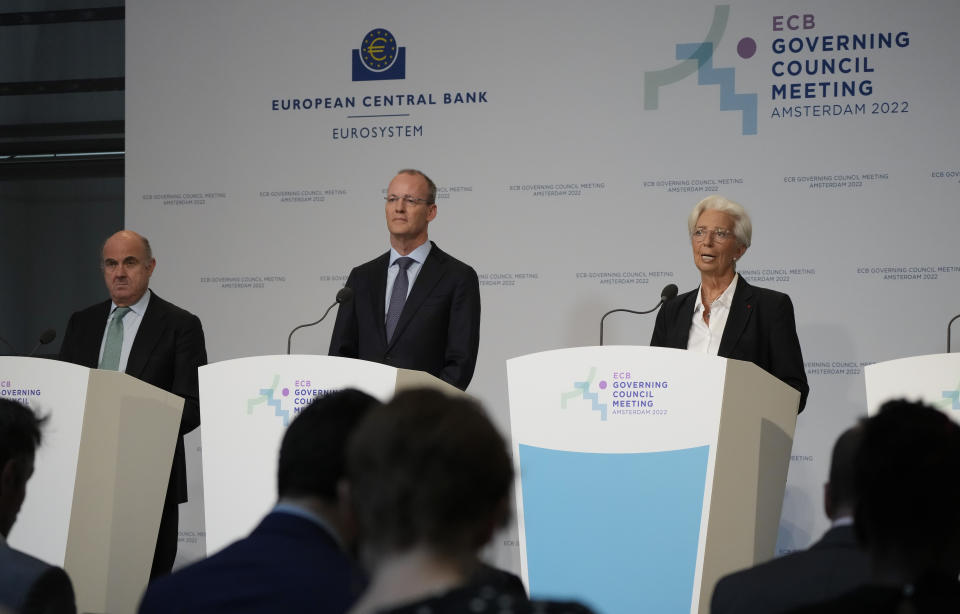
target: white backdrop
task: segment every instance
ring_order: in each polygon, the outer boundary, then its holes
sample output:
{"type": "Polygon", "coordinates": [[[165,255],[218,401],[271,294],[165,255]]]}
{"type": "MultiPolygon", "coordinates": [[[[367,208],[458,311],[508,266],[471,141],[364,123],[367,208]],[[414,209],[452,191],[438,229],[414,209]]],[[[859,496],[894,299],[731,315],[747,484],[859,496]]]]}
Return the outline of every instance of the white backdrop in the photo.
{"type": "MultiPolygon", "coordinates": [[[[891,1],[737,1],[717,6],[696,2],[376,2],[127,0],[127,226],[150,237],[158,259],[153,290],[201,316],[211,361],[284,352],[287,331],[325,310],[352,267],[388,249],[381,194],[398,168],[420,167],[440,185],[439,212],[429,234],[442,248],[474,266],[481,276],[483,308],[480,357],[470,392],[482,399],[508,434],[505,359],[531,352],[597,343],[599,316],[612,307],[650,308],[667,282],[689,290],[699,283],[686,234],[685,217],[695,202],[715,191],[743,203],[754,219],[754,245],[739,264],[748,281],[791,294],[811,387],[809,403],[799,420],[777,552],[805,547],[827,527],[820,494],[834,438],[864,412],[863,366],[876,361],[943,351],[946,319],[960,309],[960,206],[960,123],[956,119],[959,4],[952,0],[906,3],[891,1]],[[354,81],[352,54],[374,29],[387,30],[402,50],[390,70],[404,69],[404,78],[354,81]],[[823,59],[857,72],[823,74],[823,59]]],[[[647,344],[654,316],[608,318],[607,343],[647,344]]],[[[182,508],[181,557],[196,558],[203,548],[202,514],[197,504],[182,508]]],[[[294,338],[294,352],[325,354],[333,317],[294,338]]],[[[517,569],[516,529],[507,529],[490,553],[498,563],[517,569]]],[[[359,77],[375,76],[360,61],[359,77]]]]}

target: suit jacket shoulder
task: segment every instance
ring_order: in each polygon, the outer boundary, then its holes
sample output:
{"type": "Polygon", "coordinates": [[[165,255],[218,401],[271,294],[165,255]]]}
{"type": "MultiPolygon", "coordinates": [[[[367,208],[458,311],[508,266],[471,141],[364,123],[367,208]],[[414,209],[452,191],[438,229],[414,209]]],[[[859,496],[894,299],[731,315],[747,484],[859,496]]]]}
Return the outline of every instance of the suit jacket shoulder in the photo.
{"type": "Polygon", "coordinates": [[[869,581],[869,558],[857,546],[852,526],[831,528],[820,540],[806,550],[792,553],[729,575],[721,579],[715,588],[711,603],[711,614],[732,614],[740,612],[754,614],[771,614],[785,612],[806,604],[829,599],[853,589],[869,581]]]}
{"type": "Polygon", "coordinates": [[[240,614],[258,612],[291,612],[308,611],[333,614],[345,612],[363,589],[363,579],[355,564],[325,529],[310,520],[289,513],[275,512],[267,515],[248,537],[237,541],[212,556],[155,581],[149,585],[138,610],[141,614],[177,612],[182,613],[221,613],[240,614]]]}
{"type": "Polygon", "coordinates": [[[43,561],[3,544],[0,548],[0,605],[21,614],[31,614],[35,613],[58,614],[63,613],[72,614],[76,612],[74,592],[70,579],[62,568],[50,565],[43,561]]]}

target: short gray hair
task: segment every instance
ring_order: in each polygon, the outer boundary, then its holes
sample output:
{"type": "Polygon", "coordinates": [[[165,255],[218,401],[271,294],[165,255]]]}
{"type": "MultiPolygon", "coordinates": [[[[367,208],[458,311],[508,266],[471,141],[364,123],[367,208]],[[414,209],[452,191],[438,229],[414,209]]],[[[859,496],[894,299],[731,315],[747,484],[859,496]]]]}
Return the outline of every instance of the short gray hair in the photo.
{"type": "Polygon", "coordinates": [[[437,186],[426,174],[419,170],[410,168],[402,169],[397,172],[397,175],[402,174],[418,175],[422,177],[427,184],[429,193],[427,198],[428,204],[435,204],[437,191],[437,186]]]}
{"type": "Polygon", "coordinates": [[[716,210],[730,215],[734,221],[733,233],[740,244],[747,248],[751,246],[752,232],[752,222],[745,209],[739,204],[719,195],[711,195],[697,203],[688,217],[688,230],[691,238],[695,229],[697,221],[702,213],[707,210],[716,210]]]}

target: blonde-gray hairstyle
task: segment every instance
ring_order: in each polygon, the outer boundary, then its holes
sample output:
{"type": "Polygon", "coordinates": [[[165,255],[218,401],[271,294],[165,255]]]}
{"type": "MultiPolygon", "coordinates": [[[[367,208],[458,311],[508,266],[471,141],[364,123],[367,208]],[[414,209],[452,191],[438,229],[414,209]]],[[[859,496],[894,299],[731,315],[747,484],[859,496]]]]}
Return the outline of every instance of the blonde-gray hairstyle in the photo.
{"type": "Polygon", "coordinates": [[[752,236],[752,223],[745,209],[739,204],[719,195],[711,195],[697,203],[688,217],[688,230],[691,238],[696,227],[697,221],[702,213],[707,210],[716,210],[730,215],[734,221],[733,233],[740,244],[747,248],[750,247],[752,236]]]}

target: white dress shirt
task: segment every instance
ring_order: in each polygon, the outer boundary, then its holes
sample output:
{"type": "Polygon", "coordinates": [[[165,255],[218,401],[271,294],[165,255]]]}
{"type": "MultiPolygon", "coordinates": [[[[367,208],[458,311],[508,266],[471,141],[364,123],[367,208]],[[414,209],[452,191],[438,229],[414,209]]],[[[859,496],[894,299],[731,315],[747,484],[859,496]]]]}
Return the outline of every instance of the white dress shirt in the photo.
{"type": "MultiPolygon", "coordinates": [[[[150,299],[151,291],[148,289],[137,303],[130,306],[130,311],[123,317],[123,338],[118,369],[119,372],[125,372],[131,348],[150,299]]],[[[106,333],[117,307],[116,303],[112,303],[102,339],[98,361],[102,360],[106,339],[106,333]]]]}
{"type": "Polygon", "coordinates": [[[702,284],[698,290],[688,341],[687,349],[691,351],[713,355],[718,355],[719,347],[730,310],[739,275],[735,274],[734,278],[721,295],[710,304],[709,326],[703,318],[702,284]]]}

